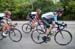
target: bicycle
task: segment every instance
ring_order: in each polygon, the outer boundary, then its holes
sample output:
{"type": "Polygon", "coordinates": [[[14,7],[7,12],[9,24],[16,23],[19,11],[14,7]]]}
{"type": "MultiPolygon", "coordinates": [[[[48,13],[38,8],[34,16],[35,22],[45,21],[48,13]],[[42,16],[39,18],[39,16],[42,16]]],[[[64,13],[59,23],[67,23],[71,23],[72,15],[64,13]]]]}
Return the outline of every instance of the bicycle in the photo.
{"type": "MultiPolygon", "coordinates": [[[[22,34],[20,30],[16,28],[17,24],[18,23],[14,23],[16,24],[10,25],[10,27],[6,32],[7,35],[9,35],[9,38],[14,42],[19,42],[22,38],[22,34]]],[[[0,25],[0,40],[2,40],[8,36],[4,37],[6,36],[3,36],[2,27],[0,25]]]]}
{"type": "MultiPolygon", "coordinates": [[[[32,25],[31,27],[32,23],[30,20],[28,23],[24,23],[22,26],[22,31],[25,33],[30,33],[32,30],[32,25]]],[[[34,29],[40,29],[44,31],[45,31],[45,28],[42,22],[40,20],[40,25],[38,21],[34,20],[36,22],[35,25],[34,29]]]]}
{"type": "MultiPolygon", "coordinates": [[[[71,43],[72,39],[72,35],[68,30],[64,30],[65,27],[67,27],[67,24],[63,23],[63,24],[56,23],[58,27],[56,27],[56,31],[53,32],[53,34],[51,30],[51,34],[52,33],[51,35],[49,32],[48,36],[49,38],[47,42],[51,40],[50,37],[53,36],[54,36],[54,39],[57,44],[61,45],[65,46],[63,45],[69,45],[67,44],[71,43]],[[68,37],[69,35],[69,39],[68,37]],[[62,27],[62,28],[61,29],[61,27],[62,27]],[[67,36],[66,37],[66,35],[67,35],[67,36]],[[66,38],[68,39],[65,39],[66,38]],[[67,41],[66,42],[66,40],[67,40],[67,41]]],[[[33,30],[31,34],[31,37],[32,41],[36,43],[37,44],[41,44],[45,42],[42,40],[43,35],[44,37],[45,32],[43,30],[37,29],[38,30],[33,30]]]]}

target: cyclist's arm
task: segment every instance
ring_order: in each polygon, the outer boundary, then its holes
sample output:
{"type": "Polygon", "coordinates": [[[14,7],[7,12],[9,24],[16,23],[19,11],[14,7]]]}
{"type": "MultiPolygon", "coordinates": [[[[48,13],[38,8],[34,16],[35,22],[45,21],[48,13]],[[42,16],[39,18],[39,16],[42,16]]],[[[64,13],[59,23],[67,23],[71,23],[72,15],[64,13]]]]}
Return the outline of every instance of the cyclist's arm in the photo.
{"type": "Polygon", "coordinates": [[[57,16],[55,16],[57,15],[53,16],[54,22],[57,22],[57,16]]]}
{"type": "Polygon", "coordinates": [[[53,16],[54,22],[53,20],[52,27],[53,28],[55,28],[56,25],[55,24],[57,21],[57,16],[55,16],[57,15],[53,16]]]}
{"type": "Polygon", "coordinates": [[[31,14],[28,14],[26,19],[30,21],[33,20],[31,18],[31,14]]]}

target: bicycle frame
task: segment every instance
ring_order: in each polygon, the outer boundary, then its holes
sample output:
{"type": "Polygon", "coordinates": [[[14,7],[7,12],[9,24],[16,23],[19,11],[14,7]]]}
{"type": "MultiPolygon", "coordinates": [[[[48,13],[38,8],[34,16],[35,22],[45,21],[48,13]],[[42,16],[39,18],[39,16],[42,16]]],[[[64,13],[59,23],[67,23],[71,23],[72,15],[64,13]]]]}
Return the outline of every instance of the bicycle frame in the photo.
{"type": "MultiPolygon", "coordinates": [[[[43,29],[41,25],[40,27],[41,23],[40,19],[34,18],[36,19],[33,19],[35,25],[35,29],[37,29],[39,24],[40,28],[41,26],[41,29],[43,29]],[[36,23],[38,24],[35,24],[36,23]]],[[[30,21],[29,20],[29,24],[32,25],[32,22],[30,21]]]]}
{"type": "MultiPolygon", "coordinates": [[[[8,28],[6,33],[8,33],[9,34],[11,30],[12,29],[16,27],[17,25],[17,23],[13,24],[15,25],[9,25],[8,23],[9,27],[10,28],[8,28]]],[[[2,31],[2,27],[1,30],[0,31],[2,31]]]]}
{"type": "MultiPolygon", "coordinates": [[[[62,36],[63,38],[62,32],[61,34],[61,30],[62,30],[66,27],[67,27],[67,24],[63,24],[65,25],[57,23],[55,24],[59,27],[54,27],[56,28],[56,32],[60,31],[60,33],[62,36]],[[64,27],[61,29],[60,30],[60,27],[64,27]]],[[[49,34],[50,36],[50,33],[49,34]]]]}

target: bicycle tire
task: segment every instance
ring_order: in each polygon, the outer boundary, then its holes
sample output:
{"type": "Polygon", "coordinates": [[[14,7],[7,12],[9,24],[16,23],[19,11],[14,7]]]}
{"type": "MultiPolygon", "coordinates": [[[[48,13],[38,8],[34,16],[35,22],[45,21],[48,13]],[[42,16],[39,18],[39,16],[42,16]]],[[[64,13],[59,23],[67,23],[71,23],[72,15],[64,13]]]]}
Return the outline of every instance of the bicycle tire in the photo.
{"type": "Polygon", "coordinates": [[[3,40],[3,36],[2,33],[4,33],[0,31],[0,40],[3,40]]]}
{"type": "Polygon", "coordinates": [[[19,42],[22,38],[22,34],[20,30],[16,28],[13,28],[9,33],[9,38],[14,42],[19,42]],[[21,36],[16,38],[20,38],[18,40],[13,38],[15,36],[16,35],[17,36],[19,34],[21,36]],[[11,37],[12,33],[14,33],[14,36],[12,38],[12,35],[11,37]],[[18,32],[15,32],[15,30],[18,31],[18,32]],[[18,34],[17,34],[15,33],[19,33],[18,34]]]}
{"type": "MultiPolygon", "coordinates": [[[[36,34],[34,34],[36,30],[38,34],[44,34],[44,31],[39,29],[33,30],[31,34],[31,38],[33,42],[35,42],[36,44],[42,44],[43,42],[42,38],[40,38],[42,40],[38,42],[38,41],[35,40],[34,37],[36,36],[36,34]],[[41,31],[40,33],[39,31],[41,31]],[[35,36],[34,36],[35,35],[35,36]]],[[[40,35],[36,37],[39,37],[40,35]]]]}
{"type": "Polygon", "coordinates": [[[26,23],[22,25],[22,31],[25,33],[30,33],[32,30],[30,25],[26,23]],[[26,28],[25,29],[25,27],[26,27],[26,28]],[[29,28],[28,29],[28,27],[29,27],[29,28]],[[27,31],[28,30],[30,31],[27,31]]]}
{"type": "Polygon", "coordinates": [[[60,45],[64,46],[70,44],[72,40],[72,34],[67,30],[61,30],[59,31],[57,32],[56,33],[54,37],[55,42],[60,45]],[[66,43],[63,44],[58,42],[56,38],[56,37],[58,34],[59,33],[61,32],[60,31],[66,31],[65,32],[69,34],[67,35],[69,35],[71,39],[66,43]]]}

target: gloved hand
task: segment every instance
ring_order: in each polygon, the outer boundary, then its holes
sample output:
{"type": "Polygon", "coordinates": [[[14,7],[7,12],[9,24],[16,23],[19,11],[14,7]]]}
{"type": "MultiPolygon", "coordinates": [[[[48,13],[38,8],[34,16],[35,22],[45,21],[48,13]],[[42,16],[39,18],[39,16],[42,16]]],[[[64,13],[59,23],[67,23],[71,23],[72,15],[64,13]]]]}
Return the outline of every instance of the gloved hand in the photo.
{"type": "Polygon", "coordinates": [[[55,24],[58,24],[58,22],[55,22],[55,24]]]}

